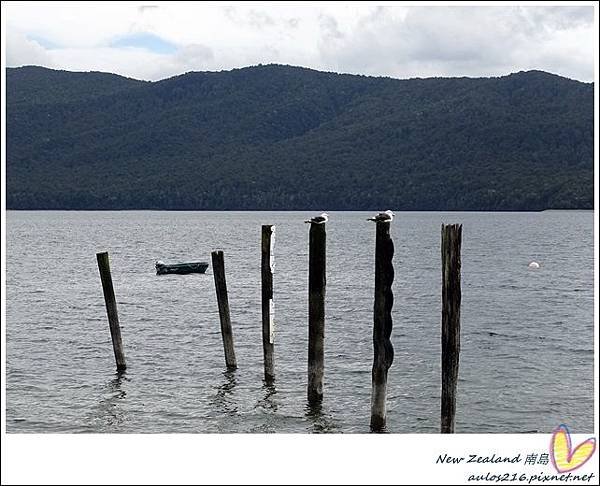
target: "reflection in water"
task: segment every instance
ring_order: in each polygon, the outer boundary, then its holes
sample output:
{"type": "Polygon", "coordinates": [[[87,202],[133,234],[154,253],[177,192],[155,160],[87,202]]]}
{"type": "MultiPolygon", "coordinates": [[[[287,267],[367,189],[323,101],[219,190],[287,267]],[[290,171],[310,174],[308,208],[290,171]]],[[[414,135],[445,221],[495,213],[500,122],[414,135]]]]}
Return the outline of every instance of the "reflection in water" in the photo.
{"type": "Polygon", "coordinates": [[[265,395],[258,401],[257,406],[261,408],[266,412],[277,412],[278,407],[277,403],[274,398],[277,392],[274,382],[270,381],[263,381],[263,385],[262,389],[265,395]]]}
{"type": "Polygon", "coordinates": [[[111,429],[118,427],[127,421],[127,413],[125,409],[120,406],[120,402],[126,398],[126,392],[123,388],[123,383],[129,381],[124,370],[116,373],[114,378],[105,385],[103,391],[103,396],[97,407],[98,413],[97,419],[104,425],[111,429]]]}
{"type": "Polygon", "coordinates": [[[263,380],[262,390],[264,394],[258,401],[254,409],[259,411],[269,417],[263,422],[254,426],[249,430],[253,433],[273,433],[278,432],[276,422],[278,407],[277,401],[275,399],[277,391],[273,380],[263,380]]]}
{"type": "Polygon", "coordinates": [[[231,396],[235,388],[237,381],[234,371],[228,370],[223,373],[225,380],[217,389],[216,394],[212,401],[213,408],[219,413],[222,413],[230,415],[234,415],[238,413],[237,405],[231,396]]]}
{"type": "Polygon", "coordinates": [[[305,411],[305,415],[312,427],[312,432],[317,433],[327,433],[338,432],[337,428],[332,419],[331,415],[323,412],[322,403],[316,404],[307,404],[305,411]]]}
{"type": "MultiPolygon", "coordinates": [[[[382,427],[383,428],[378,428],[376,429],[370,428],[370,433],[377,434],[385,434],[389,433],[388,429],[387,428],[387,424],[382,427]]],[[[436,430],[438,429],[433,429],[436,430]]]]}

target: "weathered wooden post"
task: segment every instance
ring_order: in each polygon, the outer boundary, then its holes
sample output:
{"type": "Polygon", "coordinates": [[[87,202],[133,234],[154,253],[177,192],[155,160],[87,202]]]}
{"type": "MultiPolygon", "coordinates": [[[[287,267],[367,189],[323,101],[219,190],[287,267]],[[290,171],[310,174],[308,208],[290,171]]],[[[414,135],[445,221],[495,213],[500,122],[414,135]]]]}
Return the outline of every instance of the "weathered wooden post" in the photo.
{"type": "Polygon", "coordinates": [[[392,318],[391,313],[393,305],[393,298],[392,285],[394,278],[394,269],[392,261],[394,253],[394,245],[390,235],[390,221],[376,221],[375,277],[374,318],[373,336],[374,356],[372,371],[371,431],[380,431],[384,429],[386,424],[386,399],[388,370],[393,363],[394,351],[390,338],[392,330],[392,318]]]}
{"type": "Polygon", "coordinates": [[[275,234],[275,226],[269,225],[262,225],[261,252],[261,269],[262,291],[262,330],[264,361],[264,374],[266,383],[274,381],[274,332],[273,279],[274,257],[273,250],[275,234]]]}
{"type": "Polygon", "coordinates": [[[115,358],[117,367],[117,371],[125,371],[126,365],[117,310],[117,305],[111,275],[109,257],[107,252],[102,252],[96,254],[102,284],[104,297],[107,313],[115,358]]]}
{"type": "Polygon", "coordinates": [[[211,253],[214,279],[220,319],[222,337],[223,341],[226,365],[228,369],[232,370],[237,368],[236,360],[233,341],[233,336],[230,315],[224,265],[224,258],[223,251],[218,250],[211,253]]]}
{"type": "Polygon", "coordinates": [[[446,225],[442,224],[441,235],[442,275],[442,327],[441,331],[442,359],[441,421],[441,433],[454,433],[456,405],[456,394],[459,364],[460,344],[460,317],[461,295],[461,257],[462,225],[456,224],[446,225]]]}
{"type": "Polygon", "coordinates": [[[325,223],[319,223],[311,222],[309,236],[309,335],[308,358],[308,401],[310,405],[316,405],[322,401],[323,393],[324,357],[325,296],[326,290],[326,230],[325,223]]]}

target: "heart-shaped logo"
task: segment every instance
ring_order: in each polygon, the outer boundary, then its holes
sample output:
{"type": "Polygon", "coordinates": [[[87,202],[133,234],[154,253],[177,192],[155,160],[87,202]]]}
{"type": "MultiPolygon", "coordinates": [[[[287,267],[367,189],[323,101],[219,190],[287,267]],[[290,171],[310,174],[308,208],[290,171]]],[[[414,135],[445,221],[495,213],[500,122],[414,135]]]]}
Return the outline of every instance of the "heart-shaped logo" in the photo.
{"type": "Polygon", "coordinates": [[[554,466],[559,473],[563,473],[572,471],[582,466],[591,458],[595,451],[596,447],[596,439],[592,437],[582,442],[573,449],[572,447],[570,434],[566,425],[561,424],[554,430],[551,441],[550,448],[550,453],[554,466]]]}

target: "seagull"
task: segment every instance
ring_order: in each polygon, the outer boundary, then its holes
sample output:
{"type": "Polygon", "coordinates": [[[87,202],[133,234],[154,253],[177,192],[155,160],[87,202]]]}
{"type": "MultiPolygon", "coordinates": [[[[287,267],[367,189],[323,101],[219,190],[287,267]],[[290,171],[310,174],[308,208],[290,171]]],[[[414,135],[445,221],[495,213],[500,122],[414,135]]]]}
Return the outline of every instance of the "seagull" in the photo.
{"type": "Polygon", "coordinates": [[[306,223],[323,224],[327,222],[328,220],[328,214],[324,212],[320,214],[322,215],[316,216],[304,222],[306,223]]]}
{"type": "Polygon", "coordinates": [[[387,211],[379,213],[375,216],[367,219],[367,221],[382,222],[390,222],[392,221],[395,214],[394,212],[390,210],[385,210],[387,211]]]}

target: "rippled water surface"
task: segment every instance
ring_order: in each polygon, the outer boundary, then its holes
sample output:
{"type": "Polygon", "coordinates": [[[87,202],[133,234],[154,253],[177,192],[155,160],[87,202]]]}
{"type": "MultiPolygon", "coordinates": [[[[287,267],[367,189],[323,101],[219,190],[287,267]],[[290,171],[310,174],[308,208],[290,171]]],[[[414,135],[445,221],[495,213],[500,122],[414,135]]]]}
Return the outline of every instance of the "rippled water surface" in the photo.
{"type": "MultiPolygon", "coordinates": [[[[374,225],[365,221],[367,213],[333,213],[328,224],[328,277],[326,316],[324,401],[321,410],[308,410],[306,398],[308,228],[302,222],[309,213],[288,212],[7,212],[6,326],[7,336],[7,432],[369,432],[371,386],[374,225]],[[225,369],[212,270],[203,275],[155,276],[153,261],[207,260],[212,249],[224,249],[238,370],[229,374],[225,369]],[[260,224],[276,224],[274,293],[276,325],[276,382],[272,387],[263,384],[260,301],[260,224]],[[126,374],[117,376],[95,253],[109,250],[128,367],[126,374]]],[[[400,213],[393,223],[392,232],[396,247],[392,341],[396,352],[388,383],[388,431],[397,433],[438,432],[439,426],[440,377],[440,223],[463,222],[463,277],[462,344],[456,425],[457,432],[549,432],[560,422],[579,433],[593,431],[593,212],[545,212],[541,213],[400,213]],[[532,259],[542,264],[538,271],[527,268],[532,259]]]]}

